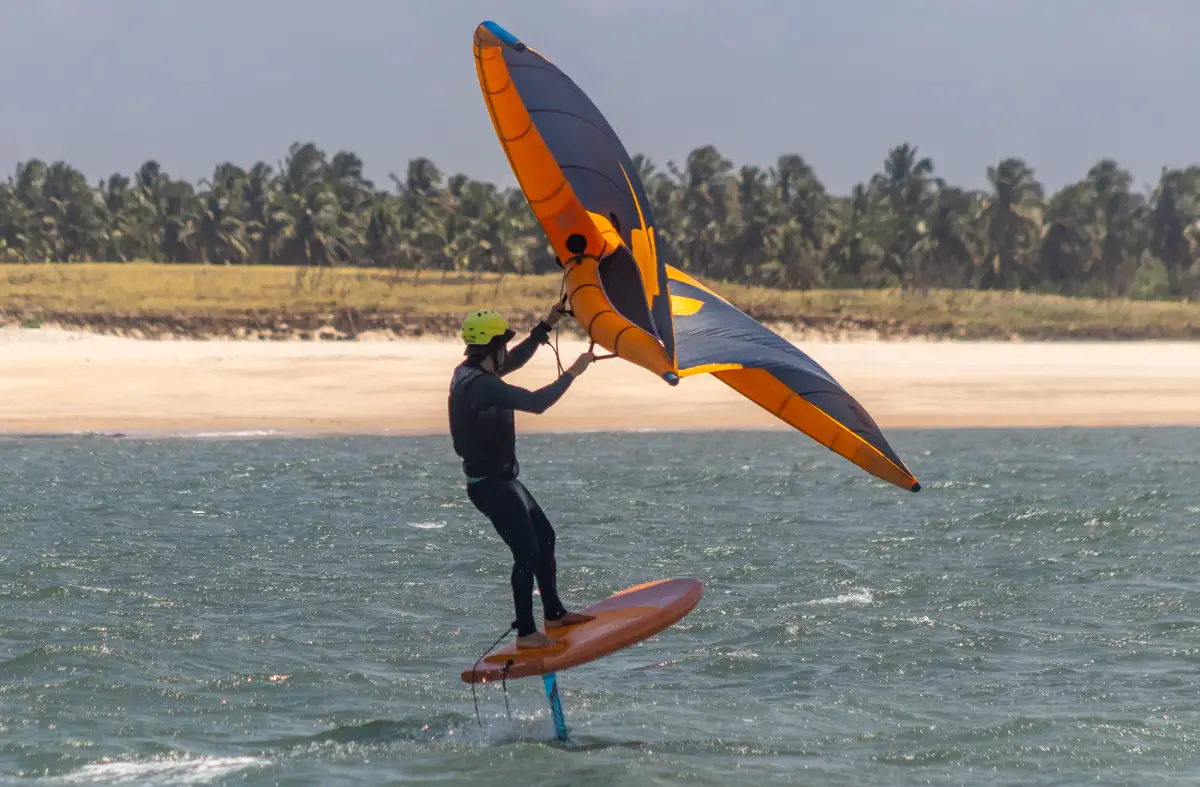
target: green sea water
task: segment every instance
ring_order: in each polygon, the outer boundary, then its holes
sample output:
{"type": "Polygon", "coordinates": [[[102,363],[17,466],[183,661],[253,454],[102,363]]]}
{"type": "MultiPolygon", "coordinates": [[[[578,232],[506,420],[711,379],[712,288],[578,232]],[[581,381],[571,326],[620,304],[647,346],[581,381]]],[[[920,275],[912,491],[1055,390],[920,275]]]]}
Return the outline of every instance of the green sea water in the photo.
{"type": "Polygon", "coordinates": [[[557,526],[561,589],[576,607],[649,579],[689,575],[704,580],[706,595],[689,617],[649,641],[559,675],[574,748],[556,745],[539,679],[513,680],[505,691],[491,684],[478,693],[480,725],[469,686],[458,677],[512,621],[507,549],[465,498],[463,480],[446,438],[254,439],[7,438],[0,447],[0,784],[242,785],[960,785],[1192,784],[1200,779],[1200,601],[1200,430],[889,431],[889,438],[925,486],[916,496],[881,482],[791,431],[522,437],[522,477],[557,526]]]}

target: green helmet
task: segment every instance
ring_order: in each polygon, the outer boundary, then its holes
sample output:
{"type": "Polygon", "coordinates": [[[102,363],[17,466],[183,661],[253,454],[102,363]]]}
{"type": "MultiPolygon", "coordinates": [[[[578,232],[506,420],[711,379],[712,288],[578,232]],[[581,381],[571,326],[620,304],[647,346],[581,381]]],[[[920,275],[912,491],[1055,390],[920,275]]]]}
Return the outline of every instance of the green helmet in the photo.
{"type": "Polygon", "coordinates": [[[507,341],[516,334],[509,329],[507,322],[503,316],[494,310],[481,310],[468,315],[463,319],[461,331],[463,340],[467,345],[482,346],[488,345],[498,338],[507,341]]]}

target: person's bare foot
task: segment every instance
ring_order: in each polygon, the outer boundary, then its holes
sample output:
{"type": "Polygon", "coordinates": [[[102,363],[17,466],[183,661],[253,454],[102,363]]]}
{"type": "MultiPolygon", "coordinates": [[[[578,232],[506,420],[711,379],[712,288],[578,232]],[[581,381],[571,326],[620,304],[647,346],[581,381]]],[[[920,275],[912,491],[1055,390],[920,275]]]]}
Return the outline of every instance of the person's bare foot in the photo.
{"type": "Polygon", "coordinates": [[[586,622],[595,619],[595,616],[579,612],[567,612],[565,616],[556,620],[544,622],[547,630],[586,622]]]}
{"type": "Polygon", "coordinates": [[[516,637],[516,645],[518,649],[531,648],[538,648],[549,647],[557,644],[558,640],[551,638],[540,632],[536,631],[528,635],[520,636],[516,637]]]}

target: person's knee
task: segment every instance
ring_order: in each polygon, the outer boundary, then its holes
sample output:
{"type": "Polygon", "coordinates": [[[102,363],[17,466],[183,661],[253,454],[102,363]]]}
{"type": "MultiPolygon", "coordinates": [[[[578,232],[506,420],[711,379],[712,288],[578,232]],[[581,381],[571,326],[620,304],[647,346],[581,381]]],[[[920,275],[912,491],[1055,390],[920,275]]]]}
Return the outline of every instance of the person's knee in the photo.
{"type": "Polygon", "coordinates": [[[533,574],[538,563],[541,559],[543,553],[534,545],[530,545],[528,548],[514,552],[514,572],[533,574]]]}
{"type": "Polygon", "coordinates": [[[527,592],[531,592],[535,581],[535,572],[529,565],[522,563],[514,563],[511,572],[510,578],[512,587],[515,593],[519,595],[527,592]]]}

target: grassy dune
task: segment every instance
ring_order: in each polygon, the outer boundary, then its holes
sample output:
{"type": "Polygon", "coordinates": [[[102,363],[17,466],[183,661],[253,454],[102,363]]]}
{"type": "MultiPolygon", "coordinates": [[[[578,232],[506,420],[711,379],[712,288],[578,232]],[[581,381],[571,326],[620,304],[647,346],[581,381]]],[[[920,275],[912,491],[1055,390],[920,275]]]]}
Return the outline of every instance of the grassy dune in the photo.
{"type": "MultiPolygon", "coordinates": [[[[384,331],[397,335],[453,334],[464,310],[495,307],[519,322],[533,319],[558,299],[560,276],[458,278],[346,268],[313,269],[284,266],[228,266],[90,263],[50,265],[0,264],[0,321],[30,325],[45,323],[139,336],[352,337],[366,331],[384,331]]],[[[1200,303],[1079,299],[1045,295],[964,291],[902,292],[898,290],[788,291],[711,283],[717,291],[756,318],[783,327],[835,333],[873,331],[885,337],[928,335],[953,338],[1200,338],[1200,303]]]]}

